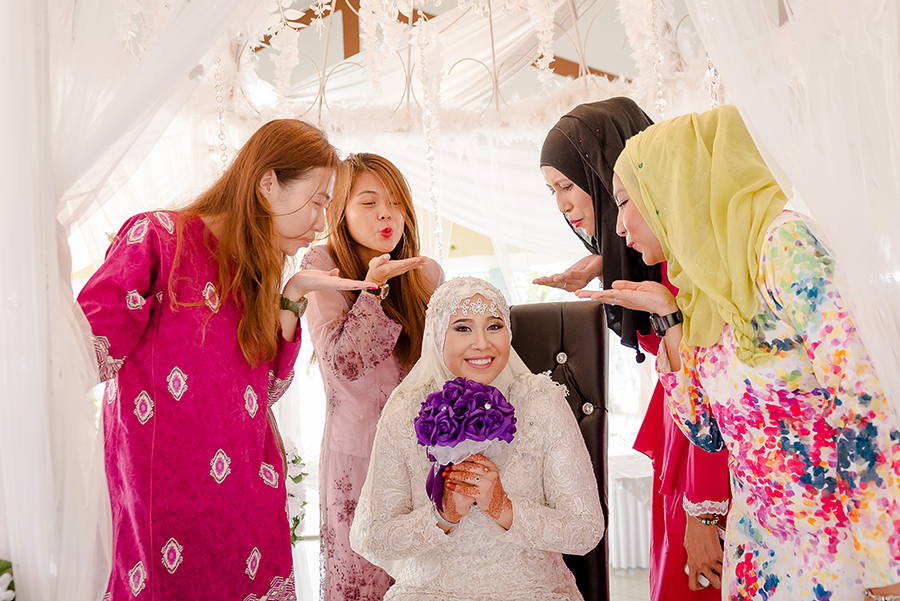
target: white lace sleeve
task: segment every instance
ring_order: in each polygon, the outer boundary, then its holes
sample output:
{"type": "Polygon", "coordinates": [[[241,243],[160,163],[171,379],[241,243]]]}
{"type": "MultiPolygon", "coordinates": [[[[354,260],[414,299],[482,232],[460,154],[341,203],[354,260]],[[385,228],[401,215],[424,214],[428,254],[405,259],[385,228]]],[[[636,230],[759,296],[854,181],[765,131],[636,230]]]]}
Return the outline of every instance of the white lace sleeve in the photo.
{"type": "Polygon", "coordinates": [[[565,389],[555,384],[545,376],[533,376],[517,383],[513,386],[528,386],[526,394],[531,397],[527,414],[523,417],[529,428],[522,427],[522,436],[533,435],[542,436],[543,462],[533,467],[542,470],[543,502],[536,502],[531,494],[515,495],[513,490],[507,490],[513,505],[513,524],[503,535],[505,542],[567,554],[585,554],[594,548],[600,540],[605,528],[596,479],[594,475],[590,458],[576,420],[565,399],[565,389]]]}
{"type": "Polygon", "coordinates": [[[449,537],[438,527],[432,512],[432,506],[425,493],[424,481],[418,486],[414,486],[411,469],[421,468],[423,472],[427,471],[428,462],[421,447],[417,443],[412,421],[416,413],[409,408],[414,405],[417,412],[420,403],[401,393],[392,397],[386,405],[377,427],[367,476],[361,492],[350,534],[351,548],[374,564],[384,567],[390,562],[420,554],[445,541],[449,537]]]}
{"type": "Polygon", "coordinates": [[[683,498],[683,507],[687,515],[695,517],[706,514],[713,514],[721,516],[728,514],[729,504],[729,500],[720,501],[704,500],[697,503],[691,502],[685,495],[683,498]]]}

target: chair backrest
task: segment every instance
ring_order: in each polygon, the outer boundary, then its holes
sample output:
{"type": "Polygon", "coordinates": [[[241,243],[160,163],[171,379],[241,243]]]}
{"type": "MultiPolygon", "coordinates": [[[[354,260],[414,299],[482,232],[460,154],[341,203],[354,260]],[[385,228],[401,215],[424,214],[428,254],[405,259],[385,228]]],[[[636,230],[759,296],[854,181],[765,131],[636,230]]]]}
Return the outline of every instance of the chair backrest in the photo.
{"type": "MultiPolygon", "coordinates": [[[[582,301],[515,305],[511,309],[512,346],[533,373],[550,372],[553,380],[565,385],[569,391],[568,400],[579,424],[592,460],[605,519],[608,524],[607,471],[607,331],[603,306],[598,301],[582,301]]],[[[575,576],[580,591],[586,601],[609,600],[608,555],[608,542],[606,534],[596,548],[584,556],[564,556],[566,563],[575,576]]]]}

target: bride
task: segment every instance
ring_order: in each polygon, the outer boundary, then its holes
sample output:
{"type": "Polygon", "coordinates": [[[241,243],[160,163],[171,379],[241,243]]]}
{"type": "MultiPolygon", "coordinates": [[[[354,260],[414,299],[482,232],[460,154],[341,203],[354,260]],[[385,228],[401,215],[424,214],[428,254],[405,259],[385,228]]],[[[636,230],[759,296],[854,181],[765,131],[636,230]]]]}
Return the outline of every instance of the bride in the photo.
{"type": "Polygon", "coordinates": [[[351,547],[370,561],[385,568],[397,580],[384,600],[447,600],[541,599],[565,601],[582,600],[573,576],[563,562],[562,554],[585,554],[596,546],[605,527],[591,462],[573,414],[565,400],[566,390],[543,375],[532,375],[510,345],[509,309],[500,291],[481,279],[466,277],[449,281],[435,291],[428,305],[421,359],[388,400],[377,428],[371,461],[350,534],[351,547]],[[476,453],[443,472],[442,512],[437,510],[425,487],[433,465],[414,430],[414,421],[429,393],[441,390],[445,382],[459,377],[498,388],[515,410],[515,437],[489,458],[476,453]]]}

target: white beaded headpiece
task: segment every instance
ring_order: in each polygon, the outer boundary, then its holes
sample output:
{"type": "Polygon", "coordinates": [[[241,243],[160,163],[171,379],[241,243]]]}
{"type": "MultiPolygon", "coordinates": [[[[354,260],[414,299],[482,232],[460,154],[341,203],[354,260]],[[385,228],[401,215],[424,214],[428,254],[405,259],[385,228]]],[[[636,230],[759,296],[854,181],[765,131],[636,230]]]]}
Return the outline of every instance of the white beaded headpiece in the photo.
{"type": "Polygon", "coordinates": [[[473,277],[461,277],[450,280],[435,290],[428,304],[424,335],[426,340],[431,335],[438,350],[442,352],[445,337],[451,315],[463,314],[484,315],[488,312],[495,317],[502,317],[511,337],[509,307],[505,299],[498,289],[484,280],[473,277]],[[488,302],[477,299],[473,303],[471,296],[480,295],[488,302]]]}

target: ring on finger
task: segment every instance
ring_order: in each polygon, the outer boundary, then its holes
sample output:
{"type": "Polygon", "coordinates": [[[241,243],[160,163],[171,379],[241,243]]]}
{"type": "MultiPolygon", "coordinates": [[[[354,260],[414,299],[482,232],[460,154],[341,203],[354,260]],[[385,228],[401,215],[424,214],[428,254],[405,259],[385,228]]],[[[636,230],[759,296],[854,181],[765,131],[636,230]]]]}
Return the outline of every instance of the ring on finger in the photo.
{"type": "Polygon", "coordinates": [[[485,473],[489,472],[489,468],[485,467],[483,467],[485,473]]]}
{"type": "Polygon", "coordinates": [[[475,478],[475,482],[478,483],[480,482],[480,476],[476,476],[475,478]]]}

